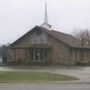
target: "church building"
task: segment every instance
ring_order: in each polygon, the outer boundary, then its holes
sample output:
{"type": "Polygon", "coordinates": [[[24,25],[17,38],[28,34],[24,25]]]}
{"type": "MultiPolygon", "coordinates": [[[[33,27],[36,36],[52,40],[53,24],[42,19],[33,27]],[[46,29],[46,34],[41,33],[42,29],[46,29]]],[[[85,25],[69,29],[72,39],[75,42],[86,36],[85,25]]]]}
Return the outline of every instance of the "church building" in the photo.
{"type": "Polygon", "coordinates": [[[7,62],[13,64],[20,64],[18,63],[27,64],[33,64],[31,63],[40,64],[55,64],[53,63],[60,64],[64,64],[71,65],[80,64],[84,64],[89,65],[90,63],[90,46],[86,45],[83,45],[79,42],[82,42],[73,36],[69,34],[68,34],[53,30],[48,22],[47,7],[47,5],[45,5],[45,12],[44,23],[40,26],[36,26],[20,38],[14,42],[8,47],[7,52],[7,62]]]}

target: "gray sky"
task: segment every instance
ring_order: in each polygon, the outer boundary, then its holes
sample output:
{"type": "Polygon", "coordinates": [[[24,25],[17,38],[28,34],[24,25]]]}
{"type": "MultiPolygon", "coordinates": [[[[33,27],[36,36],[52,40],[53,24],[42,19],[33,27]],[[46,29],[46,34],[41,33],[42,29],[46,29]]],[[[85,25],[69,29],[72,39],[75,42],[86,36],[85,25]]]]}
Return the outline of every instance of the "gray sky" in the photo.
{"type": "MultiPolygon", "coordinates": [[[[44,6],[45,0],[0,0],[0,44],[5,44],[10,42],[10,43],[14,41],[28,31],[36,25],[41,25],[43,23],[44,13],[44,6]]],[[[48,14],[49,22],[53,27],[53,29],[64,32],[69,33],[75,29],[75,28],[79,28],[86,29],[86,28],[90,29],[90,0],[47,0],[48,10],[48,14]]]]}

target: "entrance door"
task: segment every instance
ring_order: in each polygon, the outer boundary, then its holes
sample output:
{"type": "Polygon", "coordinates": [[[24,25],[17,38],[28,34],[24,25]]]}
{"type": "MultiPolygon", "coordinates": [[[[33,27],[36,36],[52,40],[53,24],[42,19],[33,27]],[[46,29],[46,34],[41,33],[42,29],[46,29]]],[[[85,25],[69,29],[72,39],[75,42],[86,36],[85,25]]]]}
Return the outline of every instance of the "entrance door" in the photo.
{"type": "Polygon", "coordinates": [[[47,48],[30,48],[29,53],[29,60],[32,62],[44,62],[48,60],[49,56],[49,49],[47,48]]]}

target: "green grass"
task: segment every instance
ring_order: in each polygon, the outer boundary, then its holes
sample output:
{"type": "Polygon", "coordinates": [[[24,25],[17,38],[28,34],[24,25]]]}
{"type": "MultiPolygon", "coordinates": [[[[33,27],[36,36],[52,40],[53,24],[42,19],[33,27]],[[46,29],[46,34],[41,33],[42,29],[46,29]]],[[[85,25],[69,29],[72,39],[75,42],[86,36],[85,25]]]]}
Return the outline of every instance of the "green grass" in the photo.
{"type": "Polygon", "coordinates": [[[78,79],[73,77],[62,75],[52,73],[42,72],[36,72],[22,71],[16,71],[12,72],[8,71],[6,72],[2,71],[1,73],[0,71],[0,83],[24,83],[29,82],[27,83],[32,82],[46,82],[61,81],[71,80],[75,80],[78,79]]]}

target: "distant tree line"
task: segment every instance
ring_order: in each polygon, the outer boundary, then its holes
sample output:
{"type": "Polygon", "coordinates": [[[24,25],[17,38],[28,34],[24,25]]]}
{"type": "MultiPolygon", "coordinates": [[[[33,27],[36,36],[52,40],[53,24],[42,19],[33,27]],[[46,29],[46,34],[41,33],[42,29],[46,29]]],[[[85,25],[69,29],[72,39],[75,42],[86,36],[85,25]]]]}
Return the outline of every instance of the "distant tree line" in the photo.
{"type": "Polygon", "coordinates": [[[2,58],[2,62],[3,64],[7,64],[7,55],[6,57],[7,53],[7,48],[9,44],[5,45],[1,45],[0,48],[0,55],[2,58]]]}

